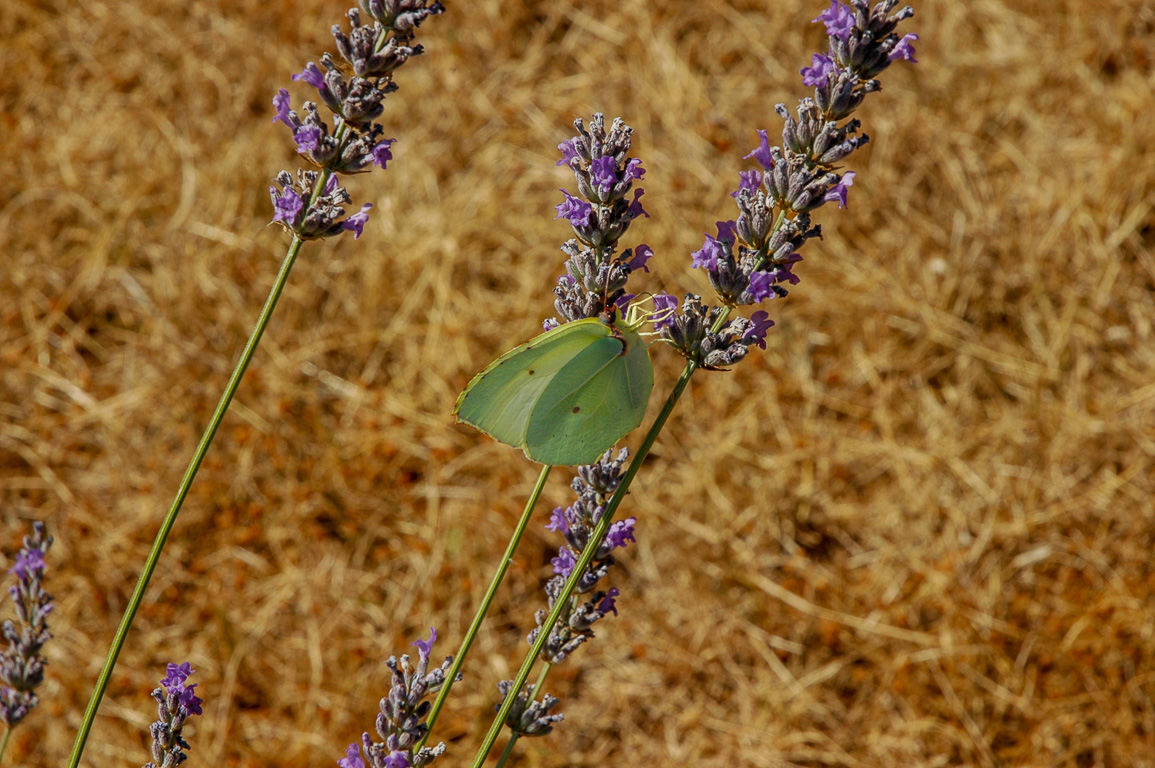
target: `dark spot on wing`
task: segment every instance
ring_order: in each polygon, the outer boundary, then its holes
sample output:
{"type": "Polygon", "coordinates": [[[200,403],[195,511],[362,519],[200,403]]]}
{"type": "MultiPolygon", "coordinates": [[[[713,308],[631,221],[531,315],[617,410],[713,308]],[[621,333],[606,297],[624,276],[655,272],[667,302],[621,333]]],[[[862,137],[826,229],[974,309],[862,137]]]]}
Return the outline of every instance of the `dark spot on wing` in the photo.
{"type": "Polygon", "coordinates": [[[580,406],[574,406],[572,410],[572,413],[577,413],[581,410],[580,406]]]}
{"type": "Polygon", "coordinates": [[[532,376],[535,374],[535,370],[533,369],[529,369],[528,372],[529,375],[532,376]]]}

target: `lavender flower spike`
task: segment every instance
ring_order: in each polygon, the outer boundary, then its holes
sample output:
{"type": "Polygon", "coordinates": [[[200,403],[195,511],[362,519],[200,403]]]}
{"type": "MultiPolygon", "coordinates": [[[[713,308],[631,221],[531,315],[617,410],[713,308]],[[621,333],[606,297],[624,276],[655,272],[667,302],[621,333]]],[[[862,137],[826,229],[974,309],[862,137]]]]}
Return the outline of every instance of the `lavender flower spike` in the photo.
{"type": "Polygon", "coordinates": [[[202,714],[202,700],[194,694],[195,684],[187,685],[186,681],[194,673],[189,662],[179,664],[168,663],[166,676],[151,694],[158,703],[158,720],[149,727],[152,738],[151,752],[152,760],[143,768],[176,768],[187,758],[185,751],[191,747],[182,737],[182,730],[189,717],[202,714]]]}
{"type": "Polygon", "coordinates": [[[312,87],[324,108],[330,113],[332,129],[315,101],[304,101],[300,112],[292,108],[289,92],[281,88],[273,99],[276,121],[290,128],[297,152],[322,171],[297,171],[298,187],[292,187],[292,175],[283,170],[277,177],[283,191],[270,188],[275,213],[273,220],[301,239],[328,238],[349,230],[359,237],[368,218],[369,203],[344,220],[344,209],[339,206],[353,202],[343,190],[335,201],[329,183],[335,173],[349,174],[369,172],[375,166],[384,169],[392,156],[390,147],[395,140],[384,138],[384,128],[374,121],[383,113],[383,99],[397,89],[393,73],[423,49],[411,44],[417,28],[427,17],[444,12],[441,2],[428,3],[424,0],[372,0],[348,11],[350,31],[347,35],[338,24],[331,29],[342,65],[329,53],[323,54],[319,65],[311,61],[291,79],[312,87]],[[324,194],[313,199],[317,185],[325,185],[324,194]],[[372,17],[372,24],[361,24],[362,12],[372,17]]]}
{"type": "MultiPolygon", "coordinates": [[[[568,221],[576,237],[565,243],[561,249],[566,255],[566,274],[560,277],[554,291],[556,296],[555,307],[564,322],[593,317],[624,307],[632,296],[625,291],[630,273],[641,270],[649,271],[647,263],[653,251],[645,244],[618,252],[618,244],[632,221],[640,216],[648,216],[639,201],[644,191],[634,186],[646,173],[641,160],[627,156],[631,148],[632,129],[618,117],[606,131],[603,114],[596,113],[587,131],[581,118],[574,122],[579,134],[558,145],[563,155],[556,165],[568,167],[574,175],[578,196],[561,189],[564,201],[556,207],[557,217],[568,221]]],[[[546,327],[555,327],[556,321],[547,321],[546,327]]]]}
{"type": "Polygon", "coordinates": [[[782,103],[774,109],[784,122],[781,146],[771,146],[767,130],[758,130],[759,144],[746,158],[755,160],[761,168],[739,173],[738,189],[732,193],[738,208],[737,219],[718,223],[718,236],[707,235],[704,246],[691,254],[691,267],[704,269],[723,307],[708,308],[694,295],[687,295],[681,314],[663,319],[660,331],[662,339],[703,368],[719,370],[743,360],[751,346],[765,347],[765,332],[773,325],[765,312],[755,312],[752,318],[723,319],[733,308],[785,297],[799,279],[793,270],[804,242],[821,235],[820,227],[811,225],[811,213],[829,203],[845,208],[857,173],[841,170],[841,162],[868,142],[868,136],[858,134],[859,120],[847,119],[867,95],[881,89],[875,77],[895,61],[915,61],[913,44],[918,35],[896,33],[898,24],[914,15],[909,6],[891,15],[899,0],[834,0],[814,21],[825,25],[829,49],[813,55],[810,66],[801,69],[803,84],[815,88],[813,97],[801,98],[794,117],[782,103]]]}
{"type": "Polygon", "coordinates": [[[429,640],[417,640],[412,644],[418,648],[418,663],[413,667],[409,656],[391,657],[385,663],[394,676],[389,694],[380,701],[380,710],[375,723],[380,742],[375,742],[369,733],[363,733],[360,751],[355,743],[348,745],[345,757],[337,761],[338,768],[424,768],[446,751],[446,744],[440,743],[435,747],[416,748],[426,736],[429,730],[424,721],[431,708],[431,703],[424,698],[442,688],[453,658],[446,658],[442,664],[430,671],[429,667],[433,646],[437,638],[437,631],[431,627],[429,640]]]}
{"type": "Polygon", "coordinates": [[[11,728],[23,720],[39,702],[35,690],[43,680],[46,661],[40,653],[42,647],[52,636],[48,630],[47,617],[53,609],[53,596],[44,591],[42,584],[46,568],[44,556],[53,543],[53,537],[45,535],[45,524],[38,521],[33,524],[33,534],[25,537],[15,564],[9,571],[18,581],[8,589],[15,604],[19,628],[10,620],[3,621],[2,630],[9,647],[0,654],[0,720],[11,728]]]}

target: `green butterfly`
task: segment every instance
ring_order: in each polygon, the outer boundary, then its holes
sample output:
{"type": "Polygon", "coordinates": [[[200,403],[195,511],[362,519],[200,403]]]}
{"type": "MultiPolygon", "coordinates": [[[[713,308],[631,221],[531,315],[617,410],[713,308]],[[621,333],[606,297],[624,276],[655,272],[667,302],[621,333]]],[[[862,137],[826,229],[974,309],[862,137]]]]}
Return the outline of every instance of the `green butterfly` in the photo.
{"type": "Polygon", "coordinates": [[[473,378],[458,399],[454,411],[458,421],[475,427],[499,441],[523,449],[528,458],[546,465],[591,465],[608,449],[642,422],[653,383],[653,370],[645,343],[638,331],[643,321],[615,323],[612,313],[608,319],[590,318],[567,323],[542,334],[501,356],[473,378]]]}

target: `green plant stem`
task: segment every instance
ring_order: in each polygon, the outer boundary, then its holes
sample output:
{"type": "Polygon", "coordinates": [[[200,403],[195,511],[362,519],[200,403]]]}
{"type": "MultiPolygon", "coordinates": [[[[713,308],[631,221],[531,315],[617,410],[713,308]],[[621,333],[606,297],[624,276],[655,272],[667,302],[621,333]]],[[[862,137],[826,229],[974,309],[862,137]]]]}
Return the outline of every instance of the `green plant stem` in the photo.
{"type": "Polygon", "coordinates": [[[9,741],[11,735],[12,727],[9,726],[5,728],[5,732],[2,743],[0,741],[0,764],[2,764],[4,754],[5,754],[9,741]]]}
{"type": "Polygon", "coordinates": [[[504,768],[506,762],[511,755],[516,744],[520,737],[520,733],[514,732],[511,735],[497,762],[495,768],[504,768]]]}
{"type": "MultiPolygon", "coordinates": [[[[514,702],[525,683],[553,628],[574,592],[578,582],[592,561],[613,520],[614,513],[624,498],[632,482],[698,366],[692,359],[687,364],[623,476],[620,486],[608,502],[604,511],[548,616],[542,624],[542,629],[525,658],[504,701],[498,711],[471,767],[480,768],[491,750],[514,702]]],[[[728,310],[715,322],[718,327],[728,314],[728,310]]]]}
{"type": "Polygon", "coordinates": [[[176,496],[164,519],[113,639],[112,644],[83,717],[68,764],[68,768],[77,768],[97,712],[129,630],[178,514],[205,456],[229,406],[275,308],[303,242],[299,237],[294,236],[268,297],[214,412],[203,434],[178,488],[176,496]]]}
{"type": "Polygon", "coordinates": [[[552,469],[551,465],[544,465],[534,488],[526,503],[521,517],[511,537],[504,554],[501,564],[497,570],[470,625],[443,684],[433,704],[426,721],[428,728],[424,737],[414,749],[415,753],[426,743],[452,686],[461,668],[511,562],[549,475],[552,469]]]}

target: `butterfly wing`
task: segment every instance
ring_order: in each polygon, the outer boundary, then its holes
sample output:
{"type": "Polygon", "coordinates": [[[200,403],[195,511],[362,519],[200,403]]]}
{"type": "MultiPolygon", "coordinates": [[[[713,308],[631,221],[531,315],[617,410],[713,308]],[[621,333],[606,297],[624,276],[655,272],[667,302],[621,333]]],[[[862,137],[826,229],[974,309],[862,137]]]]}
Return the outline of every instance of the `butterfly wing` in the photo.
{"type": "Polygon", "coordinates": [[[592,343],[605,336],[608,330],[595,319],[566,324],[540,335],[500,357],[475,377],[458,398],[454,411],[458,421],[473,426],[499,441],[515,447],[525,448],[527,430],[531,414],[543,393],[559,372],[592,343]]]}
{"type": "Polygon", "coordinates": [[[635,331],[602,325],[605,335],[593,342],[559,371],[543,391],[531,413],[526,434],[525,453],[533,460],[552,465],[577,465],[593,463],[609,448],[641,423],[653,384],[653,371],[644,341],[635,331]]]}

